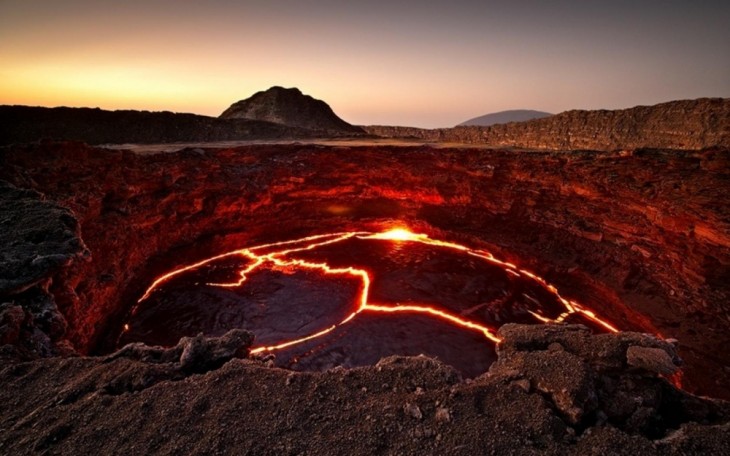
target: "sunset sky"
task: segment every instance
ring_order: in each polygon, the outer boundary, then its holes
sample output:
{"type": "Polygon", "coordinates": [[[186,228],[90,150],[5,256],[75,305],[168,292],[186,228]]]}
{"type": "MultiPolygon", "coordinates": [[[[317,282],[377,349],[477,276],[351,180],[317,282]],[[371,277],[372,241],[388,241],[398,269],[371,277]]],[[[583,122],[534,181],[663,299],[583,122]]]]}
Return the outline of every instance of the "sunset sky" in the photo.
{"type": "Polygon", "coordinates": [[[0,104],[87,106],[114,109],[168,110],[217,116],[232,103],[275,85],[300,88],[303,92],[328,102],[339,116],[352,123],[447,127],[479,115],[507,109],[537,109],[556,113],[570,109],[611,109],[700,97],[730,97],[730,1],[623,0],[541,1],[380,0],[354,3],[341,0],[198,1],[0,0],[0,104]]]}

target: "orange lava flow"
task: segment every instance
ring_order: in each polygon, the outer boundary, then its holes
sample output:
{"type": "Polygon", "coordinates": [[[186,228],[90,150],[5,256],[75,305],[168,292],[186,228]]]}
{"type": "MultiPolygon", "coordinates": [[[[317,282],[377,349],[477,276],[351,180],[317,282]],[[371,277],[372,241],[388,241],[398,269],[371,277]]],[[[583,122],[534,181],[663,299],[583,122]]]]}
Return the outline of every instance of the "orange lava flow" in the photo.
{"type": "Polygon", "coordinates": [[[566,310],[557,319],[551,319],[532,311],[528,312],[538,321],[544,323],[561,323],[570,315],[578,313],[612,332],[618,332],[617,328],[599,317],[576,302],[563,298],[555,287],[542,278],[511,263],[496,259],[491,253],[481,250],[473,249],[457,243],[432,239],[428,235],[414,233],[402,227],[381,232],[342,232],[318,235],[282,242],[266,244],[224,253],[169,272],[155,279],[138,301],[138,305],[147,299],[161,285],[180,274],[200,267],[213,261],[232,256],[241,256],[251,260],[251,264],[239,271],[239,279],[229,283],[208,283],[209,286],[226,287],[239,287],[247,280],[247,276],[264,265],[283,270],[315,270],[325,275],[344,275],[360,280],[361,286],[354,304],[354,311],[340,322],[320,331],[301,338],[283,341],[278,344],[251,348],[251,353],[272,352],[323,336],[348,323],[364,312],[393,313],[414,313],[440,319],[450,324],[481,333],[485,338],[495,343],[499,343],[501,339],[496,335],[496,329],[445,311],[430,305],[408,304],[385,305],[369,302],[369,293],[372,277],[367,271],[353,267],[341,268],[334,268],[325,263],[318,263],[287,257],[298,252],[310,251],[325,245],[337,243],[354,237],[367,240],[381,240],[395,243],[413,242],[460,251],[499,266],[509,274],[519,277],[526,277],[538,283],[546,290],[553,294],[566,310]],[[272,250],[268,254],[260,251],[272,250]]]}

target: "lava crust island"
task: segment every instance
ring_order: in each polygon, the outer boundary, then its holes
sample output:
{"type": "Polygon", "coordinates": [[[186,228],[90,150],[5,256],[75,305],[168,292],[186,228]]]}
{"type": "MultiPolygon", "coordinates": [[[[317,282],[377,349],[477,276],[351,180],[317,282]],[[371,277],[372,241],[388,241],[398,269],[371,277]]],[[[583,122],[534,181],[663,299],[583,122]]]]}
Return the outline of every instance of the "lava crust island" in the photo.
{"type": "Polygon", "coordinates": [[[691,151],[636,149],[607,152],[542,152],[415,145],[264,144],[219,148],[203,145],[170,153],[138,153],[71,142],[48,142],[0,148],[1,265],[0,300],[0,454],[239,454],[726,454],[730,453],[729,352],[716,349],[730,343],[730,215],[727,208],[729,149],[720,147],[691,151]]]}

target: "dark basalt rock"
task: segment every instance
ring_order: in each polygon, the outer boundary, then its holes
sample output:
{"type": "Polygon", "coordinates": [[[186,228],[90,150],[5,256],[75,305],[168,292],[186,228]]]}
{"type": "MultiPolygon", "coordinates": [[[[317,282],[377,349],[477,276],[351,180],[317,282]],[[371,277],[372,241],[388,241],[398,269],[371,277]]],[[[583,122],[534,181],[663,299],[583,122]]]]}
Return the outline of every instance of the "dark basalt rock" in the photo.
{"type": "Polygon", "coordinates": [[[44,200],[39,193],[31,190],[17,188],[0,180],[0,239],[0,297],[19,293],[47,279],[73,260],[88,256],[88,251],[81,240],[78,222],[70,211],[53,202],[44,200]]]}
{"type": "Polygon", "coordinates": [[[48,290],[53,279],[73,262],[89,258],[89,253],[80,237],[80,226],[71,211],[45,199],[36,191],[20,189],[0,180],[0,268],[0,360],[5,362],[27,360],[45,356],[70,355],[75,353],[72,344],[64,339],[67,328],[66,318],[59,310],[54,296],[48,290]]]}

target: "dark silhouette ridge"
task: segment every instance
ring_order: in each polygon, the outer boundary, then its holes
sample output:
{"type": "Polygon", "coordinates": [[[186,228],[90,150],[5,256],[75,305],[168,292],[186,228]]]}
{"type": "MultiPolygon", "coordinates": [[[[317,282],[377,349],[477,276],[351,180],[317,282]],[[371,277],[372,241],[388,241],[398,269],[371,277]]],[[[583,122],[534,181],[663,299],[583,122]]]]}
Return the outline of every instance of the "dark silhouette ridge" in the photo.
{"type": "Polygon", "coordinates": [[[329,106],[324,102],[302,94],[299,90],[275,87],[232,105],[219,118],[186,113],[158,112],[127,110],[110,111],[94,108],[0,106],[0,144],[27,143],[45,139],[56,140],[77,140],[92,144],[98,144],[198,142],[254,140],[299,139],[322,137],[358,136],[365,133],[361,128],[352,126],[335,115],[329,106]]]}

